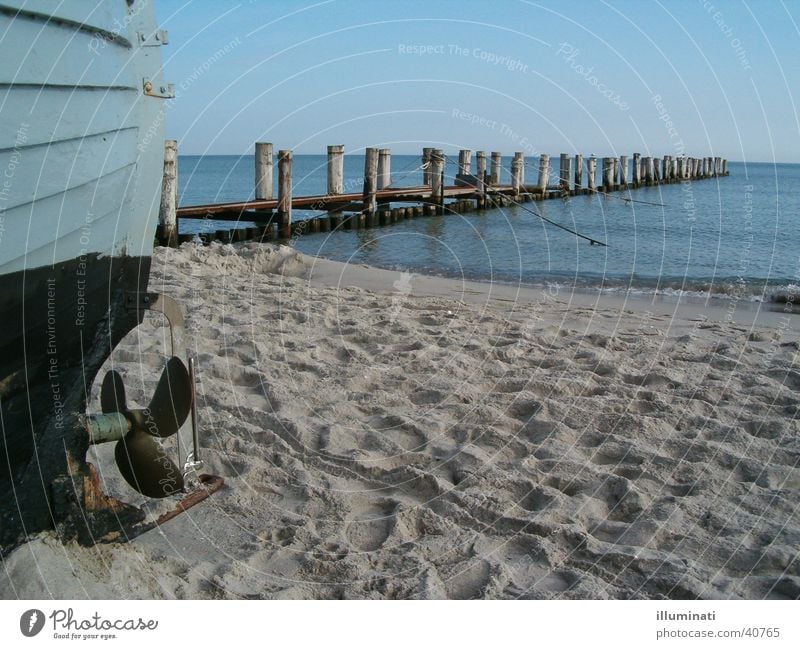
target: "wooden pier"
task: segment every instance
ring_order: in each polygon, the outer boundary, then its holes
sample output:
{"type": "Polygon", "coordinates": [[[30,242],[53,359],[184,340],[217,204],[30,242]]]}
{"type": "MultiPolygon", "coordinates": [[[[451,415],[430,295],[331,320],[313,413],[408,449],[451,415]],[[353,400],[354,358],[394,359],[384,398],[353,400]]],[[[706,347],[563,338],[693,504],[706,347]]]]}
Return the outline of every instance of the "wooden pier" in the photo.
{"type": "Polygon", "coordinates": [[[601,160],[601,183],[597,185],[597,157],[591,156],[560,154],[557,186],[551,184],[550,156],[542,153],[535,164],[526,162],[523,152],[516,152],[511,163],[511,185],[501,185],[502,153],[491,152],[487,172],[487,153],[476,151],[476,172],[472,174],[472,151],[464,149],[459,152],[457,172],[451,185],[445,183],[446,157],[441,149],[424,147],[417,171],[422,171],[423,185],[412,187],[392,187],[391,150],[366,148],[362,192],[344,192],[344,145],[330,145],[327,150],[327,193],[313,196],[294,196],[292,178],[293,151],[278,150],[278,196],[273,198],[273,144],[260,142],[255,144],[255,200],[177,207],[177,142],[169,139],[165,144],[165,159],[160,218],[156,239],[156,245],[175,245],[199,236],[202,241],[285,240],[300,234],[384,226],[409,218],[467,212],[525,202],[594,194],[602,195],[654,186],[727,176],[727,160],[717,157],[694,158],[665,156],[658,158],[635,153],[631,156],[605,157],[601,160]],[[198,219],[231,222],[232,227],[194,234],[178,234],[180,219],[198,219]],[[539,172],[536,183],[525,183],[525,170],[530,167],[539,172]],[[320,214],[298,220],[293,219],[293,210],[314,211],[320,214]],[[632,176],[628,174],[629,159],[632,163],[632,176]],[[250,228],[240,223],[254,223],[250,228]],[[584,169],[587,183],[583,187],[584,169]]]}

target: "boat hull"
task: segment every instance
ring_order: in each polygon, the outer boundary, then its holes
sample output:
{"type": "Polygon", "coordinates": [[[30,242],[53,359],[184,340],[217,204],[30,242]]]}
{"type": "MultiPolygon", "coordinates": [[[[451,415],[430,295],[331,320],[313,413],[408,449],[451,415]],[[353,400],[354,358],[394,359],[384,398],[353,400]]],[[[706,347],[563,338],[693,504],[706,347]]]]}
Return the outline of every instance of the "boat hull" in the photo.
{"type": "Polygon", "coordinates": [[[84,460],[89,440],[81,420],[96,373],[117,343],[143,319],[134,294],[146,291],[159,205],[163,155],[164,92],[152,92],[164,87],[159,44],[150,0],[111,0],[95,3],[54,3],[43,0],[0,0],[0,110],[3,118],[0,127],[0,353],[0,487],[7,496],[0,500],[0,547],[7,549],[28,535],[51,527],[90,543],[108,522],[95,520],[122,515],[126,510],[96,495],[96,475],[84,460]]]}

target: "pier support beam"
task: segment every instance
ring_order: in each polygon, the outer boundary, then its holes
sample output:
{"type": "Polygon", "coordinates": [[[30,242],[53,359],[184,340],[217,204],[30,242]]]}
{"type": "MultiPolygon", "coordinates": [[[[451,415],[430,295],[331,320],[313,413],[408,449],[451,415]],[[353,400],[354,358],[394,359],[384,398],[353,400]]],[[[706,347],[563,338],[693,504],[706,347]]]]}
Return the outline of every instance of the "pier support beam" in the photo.
{"type": "Polygon", "coordinates": [[[423,150],[421,160],[423,171],[423,185],[427,186],[431,186],[431,168],[430,164],[431,160],[431,156],[434,149],[430,147],[424,147],[423,150]]]}
{"type": "Polygon", "coordinates": [[[495,186],[499,185],[501,180],[502,160],[502,153],[494,151],[491,154],[490,184],[495,186]]]}
{"type": "Polygon", "coordinates": [[[582,154],[576,154],[574,160],[575,167],[574,172],[574,187],[576,192],[582,190],[583,162],[583,158],[582,154]]]}
{"type": "Polygon", "coordinates": [[[344,193],[343,168],[344,145],[329,145],[327,148],[327,195],[339,195],[344,193]]]}
{"type": "Polygon", "coordinates": [[[387,148],[378,149],[377,187],[379,189],[385,189],[390,187],[392,183],[391,178],[391,150],[387,148]]]}
{"type": "Polygon", "coordinates": [[[463,149],[459,151],[458,170],[458,174],[463,175],[471,175],[471,150],[463,149]]]}
{"type": "Polygon", "coordinates": [[[255,145],[255,196],[256,200],[271,200],[273,197],[273,143],[257,142],[255,145]]]}
{"type": "Polygon", "coordinates": [[[572,177],[571,162],[571,155],[564,153],[560,154],[559,181],[560,188],[565,191],[570,192],[572,188],[571,175],[572,177]]]}
{"type": "Polygon", "coordinates": [[[546,193],[549,180],[550,170],[550,156],[547,154],[541,154],[539,161],[538,179],[537,186],[537,191],[544,197],[546,193]]]}
{"type": "Polygon", "coordinates": [[[728,163],[727,159],[723,159],[722,162],[722,166],[721,171],[722,175],[726,176],[728,175],[728,171],[727,167],[728,163]]]}
{"type": "Polygon", "coordinates": [[[370,147],[365,150],[365,160],[363,186],[363,210],[365,215],[373,215],[377,209],[376,202],[376,198],[378,167],[378,149],[370,147]]]}
{"type": "Polygon", "coordinates": [[[280,150],[278,153],[278,199],[277,212],[278,236],[282,238],[289,238],[291,235],[292,211],[292,166],[293,154],[291,150],[280,150]]]}
{"type": "Polygon", "coordinates": [[[477,207],[480,209],[484,209],[486,202],[486,155],[484,151],[476,151],[476,173],[477,183],[476,187],[477,195],[477,207]]]}
{"type": "Polygon", "coordinates": [[[643,158],[644,176],[644,181],[647,186],[652,185],[654,180],[653,173],[653,160],[651,156],[647,156],[643,158]]]}
{"type": "Polygon", "coordinates": [[[640,161],[641,157],[640,153],[633,153],[633,161],[632,178],[634,187],[638,187],[641,183],[642,178],[641,175],[641,166],[640,161]]]}
{"type": "Polygon", "coordinates": [[[626,189],[628,184],[628,156],[622,155],[619,158],[619,183],[622,189],[626,189]]]}
{"type": "Polygon", "coordinates": [[[614,183],[613,173],[614,171],[613,158],[603,157],[602,160],[602,166],[603,190],[607,193],[612,191],[614,183]]]}
{"type": "Polygon", "coordinates": [[[176,211],[177,207],[177,140],[166,140],[164,144],[164,161],[162,181],[162,188],[159,217],[159,223],[162,235],[162,242],[169,247],[175,247],[178,243],[178,228],[176,211]]]}
{"type": "Polygon", "coordinates": [[[597,160],[595,156],[590,156],[587,161],[587,186],[590,191],[595,191],[597,187],[596,184],[596,178],[597,160]]]}
{"type": "Polygon", "coordinates": [[[439,215],[443,214],[444,196],[444,174],[445,158],[442,150],[438,149],[434,149],[431,153],[431,162],[430,166],[431,172],[431,200],[435,207],[435,213],[439,215]]]}
{"type": "Polygon", "coordinates": [[[515,196],[519,196],[522,190],[524,183],[524,152],[515,152],[515,155],[512,161],[511,166],[512,186],[515,196]]]}

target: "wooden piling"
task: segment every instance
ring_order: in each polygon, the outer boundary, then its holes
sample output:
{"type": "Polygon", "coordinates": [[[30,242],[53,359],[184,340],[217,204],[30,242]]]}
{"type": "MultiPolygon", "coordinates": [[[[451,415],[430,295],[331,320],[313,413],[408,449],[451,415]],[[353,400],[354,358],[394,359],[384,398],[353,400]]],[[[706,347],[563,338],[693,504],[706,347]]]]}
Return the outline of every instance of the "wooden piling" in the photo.
{"type": "Polygon", "coordinates": [[[726,159],[722,159],[722,163],[721,172],[723,176],[727,176],[728,174],[728,170],[727,166],[728,164],[728,160],[726,159]]]}
{"type": "Polygon", "coordinates": [[[511,166],[512,186],[515,197],[519,196],[522,190],[524,183],[524,152],[515,152],[514,158],[512,160],[511,166]]]}
{"type": "Polygon", "coordinates": [[[564,153],[560,154],[559,169],[559,184],[562,189],[568,192],[572,190],[572,184],[571,155],[564,153]]]}
{"type": "Polygon", "coordinates": [[[626,189],[628,184],[628,156],[622,154],[619,158],[619,182],[621,189],[626,189]]]}
{"type": "Polygon", "coordinates": [[[653,182],[656,184],[660,183],[661,178],[660,167],[660,158],[652,158],[653,176],[653,182]]]}
{"type": "Polygon", "coordinates": [[[576,154],[574,160],[575,167],[574,172],[574,187],[576,192],[580,192],[582,188],[583,164],[583,158],[582,154],[576,154]]]}
{"type": "Polygon", "coordinates": [[[383,148],[378,150],[377,188],[382,189],[388,188],[392,185],[391,176],[391,150],[387,148],[383,148]]]}
{"type": "Polygon", "coordinates": [[[654,180],[653,169],[653,158],[649,156],[642,157],[642,161],[644,172],[644,181],[646,185],[652,185],[654,180]]]}
{"type": "Polygon", "coordinates": [[[278,155],[278,199],[277,212],[276,216],[278,225],[278,235],[282,238],[289,238],[291,235],[292,211],[292,168],[293,152],[290,150],[279,150],[278,155]]]}
{"type": "Polygon", "coordinates": [[[490,185],[500,185],[501,180],[502,158],[502,153],[494,151],[491,154],[490,185]]]}
{"type": "Polygon", "coordinates": [[[613,180],[613,158],[607,157],[602,157],[602,182],[604,192],[612,192],[614,183],[613,180]]]}
{"type": "Polygon", "coordinates": [[[443,214],[444,200],[444,176],[445,158],[442,150],[438,149],[434,149],[431,153],[431,202],[435,205],[437,214],[443,214]]]}
{"type": "Polygon", "coordinates": [[[714,162],[715,176],[719,176],[721,173],[722,162],[722,158],[720,157],[714,157],[714,162]]]}
{"type": "Polygon", "coordinates": [[[463,149],[459,151],[458,170],[458,174],[465,175],[471,175],[471,150],[463,149]]]}
{"type": "Polygon", "coordinates": [[[343,178],[344,174],[343,163],[344,145],[329,145],[327,148],[327,194],[331,196],[341,195],[344,191],[344,182],[343,178]]]}
{"type": "Polygon", "coordinates": [[[159,223],[162,233],[164,245],[171,247],[178,245],[178,225],[176,212],[177,208],[177,140],[164,140],[164,161],[162,181],[162,188],[159,217],[159,223]]]}
{"type": "Polygon", "coordinates": [[[422,164],[423,172],[423,185],[427,186],[431,186],[431,167],[430,169],[431,156],[434,149],[431,147],[424,147],[421,160],[422,164]]]}
{"type": "Polygon", "coordinates": [[[365,160],[363,186],[363,209],[364,213],[374,213],[377,207],[376,202],[377,178],[378,170],[378,149],[370,147],[365,150],[365,160]]]}
{"type": "Polygon", "coordinates": [[[255,142],[255,200],[271,200],[273,197],[273,144],[264,142],[255,142]]]}
{"type": "Polygon", "coordinates": [[[587,186],[590,191],[596,191],[596,178],[597,160],[595,156],[590,156],[587,161],[587,186]]]}
{"type": "Polygon", "coordinates": [[[540,157],[539,164],[537,189],[543,196],[546,191],[549,180],[550,170],[550,156],[547,154],[541,154],[540,157]]]}
{"type": "Polygon", "coordinates": [[[477,183],[476,187],[477,197],[477,205],[478,209],[483,209],[486,204],[486,155],[484,151],[476,151],[476,173],[477,183]]]}
{"type": "Polygon", "coordinates": [[[632,179],[634,187],[638,187],[641,183],[642,179],[641,168],[641,153],[633,153],[632,174],[632,179]]]}

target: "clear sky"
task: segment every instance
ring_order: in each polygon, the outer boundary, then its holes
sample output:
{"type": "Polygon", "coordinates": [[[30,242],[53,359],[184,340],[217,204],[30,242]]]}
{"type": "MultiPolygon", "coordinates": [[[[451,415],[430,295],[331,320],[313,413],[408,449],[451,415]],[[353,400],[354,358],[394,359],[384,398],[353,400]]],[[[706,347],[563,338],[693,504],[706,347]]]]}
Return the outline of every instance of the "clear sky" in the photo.
{"type": "Polygon", "coordinates": [[[391,147],[395,153],[418,153],[422,146],[437,145],[449,151],[464,148],[556,155],[561,152],[606,155],[631,153],[717,155],[733,160],[800,162],[800,2],[775,0],[580,0],[549,2],[518,0],[403,0],[267,0],[217,1],[155,0],[158,20],[170,35],[170,44],[162,49],[166,79],[176,85],[177,97],[167,112],[167,136],[178,139],[182,154],[247,154],[255,141],[272,141],[277,149],[292,149],[297,153],[324,153],[326,144],[343,144],[350,153],[371,146],[391,147]]]}

